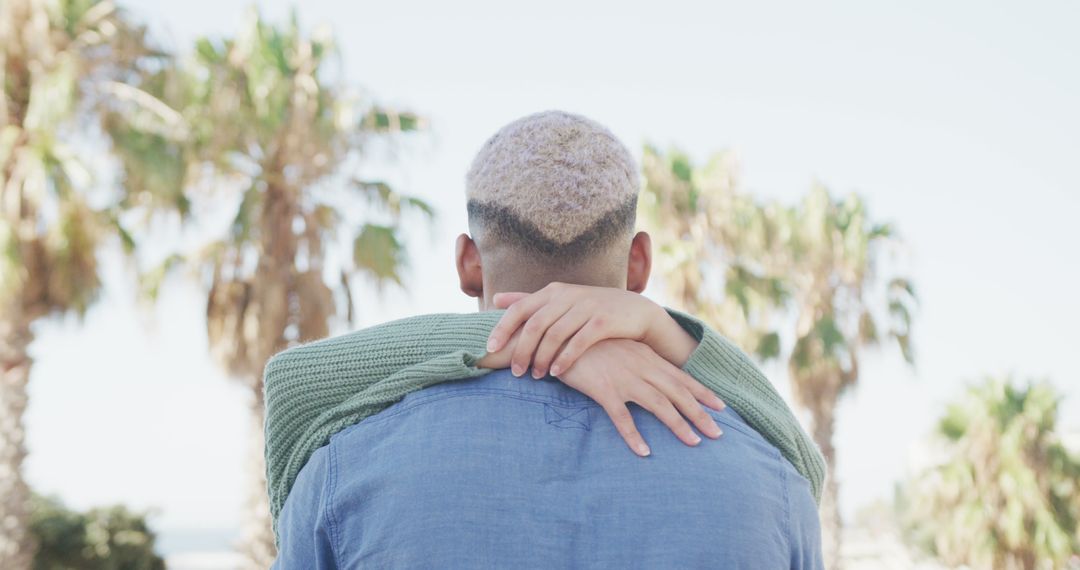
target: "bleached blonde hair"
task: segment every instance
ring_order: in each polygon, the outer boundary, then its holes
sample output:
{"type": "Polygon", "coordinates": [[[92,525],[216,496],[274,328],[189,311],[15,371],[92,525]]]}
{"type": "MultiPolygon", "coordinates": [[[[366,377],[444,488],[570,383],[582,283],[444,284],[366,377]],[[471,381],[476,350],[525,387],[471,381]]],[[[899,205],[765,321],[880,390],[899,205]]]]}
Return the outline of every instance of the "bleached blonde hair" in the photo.
{"type": "Polygon", "coordinates": [[[586,257],[610,244],[616,236],[628,236],[633,232],[637,198],[640,186],[637,166],[628,149],[607,128],[585,117],[561,111],[545,111],[518,119],[500,129],[479,150],[466,176],[466,188],[470,225],[474,233],[485,232],[494,239],[511,242],[527,251],[572,261],[586,257]]]}

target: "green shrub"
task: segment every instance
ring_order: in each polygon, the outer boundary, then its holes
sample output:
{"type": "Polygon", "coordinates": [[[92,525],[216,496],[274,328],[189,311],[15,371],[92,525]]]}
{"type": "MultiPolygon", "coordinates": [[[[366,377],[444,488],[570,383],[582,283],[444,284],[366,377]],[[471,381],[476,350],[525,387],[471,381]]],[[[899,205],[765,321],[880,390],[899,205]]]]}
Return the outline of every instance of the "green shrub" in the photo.
{"type": "Polygon", "coordinates": [[[67,508],[57,498],[34,496],[31,530],[38,543],[38,550],[34,560],[34,570],[164,570],[164,560],[154,552],[156,535],[148,528],[144,513],[135,513],[120,505],[91,509],[85,512],[77,512],[67,508]]]}

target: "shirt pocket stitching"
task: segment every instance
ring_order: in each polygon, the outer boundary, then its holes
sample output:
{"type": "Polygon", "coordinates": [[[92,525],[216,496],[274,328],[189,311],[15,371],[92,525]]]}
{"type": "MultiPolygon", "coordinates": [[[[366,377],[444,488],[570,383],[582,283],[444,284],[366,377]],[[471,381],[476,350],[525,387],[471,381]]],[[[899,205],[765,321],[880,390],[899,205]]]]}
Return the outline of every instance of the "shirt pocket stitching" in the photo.
{"type": "Polygon", "coordinates": [[[591,421],[592,419],[589,407],[571,407],[555,406],[545,402],[544,405],[545,419],[546,423],[555,427],[566,429],[578,429],[586,431],[591,431],[591,421]],[[558,408],[568,411],[565,413],[558,408]]]}

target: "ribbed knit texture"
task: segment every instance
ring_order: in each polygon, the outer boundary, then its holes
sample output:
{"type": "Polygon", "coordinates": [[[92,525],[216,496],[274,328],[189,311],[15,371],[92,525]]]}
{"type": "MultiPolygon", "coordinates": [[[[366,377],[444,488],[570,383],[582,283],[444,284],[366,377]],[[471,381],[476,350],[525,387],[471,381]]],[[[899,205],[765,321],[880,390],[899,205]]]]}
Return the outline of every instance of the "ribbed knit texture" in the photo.
{"type": "Polygon", "coordinates": [[[820,503],[826,472],[825,460],[818,446],[803,429],[787,404],[749,356],[723,336],[692,316],[672,309],[667,309],[668,313],[690,334],[700,343],[682,369],[719,396],[751,426],[769,441],[810,483],[815,500],[820,503]]]}
{"type": "MultiPolygon", "coordinates": [[[[277,535],[277,521],[289,492],[303,466],[317,449],[327,444],[332,435],[400,401],[407,394],[442,382],[477,377],[490,372],[474,365],[486,352],[487,337],[504,311],[491,311],[465,314],[436,314],[411,317],[289,349],[273,357],[266,365],[264,383],[266,407],[266,470],[273,526],[277,535]]],[[[815,498],[819,500],[825,475],[824,459],[775,389],[747,356],[713,330],[691,316],[669,309],[673,318],[701,343],[683,368],[717,394],[782,453],[811,484],[815,498]]]]}

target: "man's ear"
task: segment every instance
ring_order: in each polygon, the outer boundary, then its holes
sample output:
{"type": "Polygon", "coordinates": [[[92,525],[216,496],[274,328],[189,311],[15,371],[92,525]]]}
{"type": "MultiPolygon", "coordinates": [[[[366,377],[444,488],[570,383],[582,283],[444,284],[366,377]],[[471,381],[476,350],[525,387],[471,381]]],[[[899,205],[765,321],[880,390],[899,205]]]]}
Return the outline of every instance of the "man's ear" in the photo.
{"type": "Polygon", "coordinates": [[[456,266],[459,277],[460,287],[465,294],[475,298],[483,298],[483,280],[481,260],[478,249],[473,239],[463,233],[458,236],[456,242],[456,266]]]}
{"type": "Polygon", "coordinates": [[[627,271],[627,290],[642,294],[646,287],[650,276],[652,256],[651,249],[651,238],[647,232],[641,231],[636,234],[632,240],[627,271]]]}

